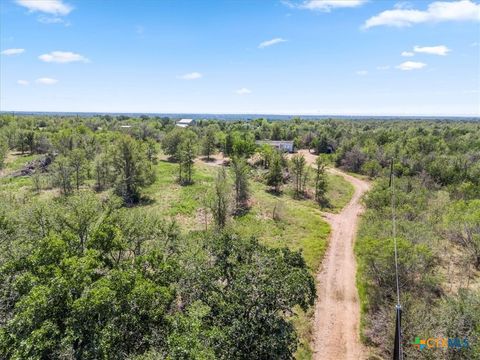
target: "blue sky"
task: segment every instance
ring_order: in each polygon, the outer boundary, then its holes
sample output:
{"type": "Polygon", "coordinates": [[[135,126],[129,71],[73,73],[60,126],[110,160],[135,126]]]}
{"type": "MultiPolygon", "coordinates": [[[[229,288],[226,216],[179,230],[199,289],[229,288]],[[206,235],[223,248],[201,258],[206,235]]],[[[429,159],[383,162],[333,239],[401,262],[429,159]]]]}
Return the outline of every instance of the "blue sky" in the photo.
{"type": "Polygon", "coordinates": [[[449,1],[303,0],[186,1],[76,0],[0,0],[0,19],[0,91],[0,110],[7,111],[142,112],[312,114],[407,115],[480,115],[480,2],[472,0],[449,1]]]}

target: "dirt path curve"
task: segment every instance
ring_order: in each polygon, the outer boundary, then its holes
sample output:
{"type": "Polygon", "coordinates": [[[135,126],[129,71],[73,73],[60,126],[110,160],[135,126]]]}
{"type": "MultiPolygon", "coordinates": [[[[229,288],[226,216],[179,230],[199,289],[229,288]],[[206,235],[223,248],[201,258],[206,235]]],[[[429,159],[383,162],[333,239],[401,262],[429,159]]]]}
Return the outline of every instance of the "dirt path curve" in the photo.
{"type": "MultiPolygon", "coordinates": [[[[353,250],[359,216],[364,211],[359,199],[371,187],[368,182],[352,176],[336,169],[327,169],[330,173],[341,175],[354,186],[355,190],[351,200],[339,214],[324,213],[325,218],[331,226],[331,234],[329,242],[329,247],[323,260],[322,265],[316,277],[317,283],[317,300],[315,306],[313,354],[313,360],[356,360],[365,358],[365,351],[359,338],[360,308],[355,280],[356,274],[356,263],[353,250]]],[[[301,151],[309,164],[313,164],[316,156],[306,151],[301,151]]]]}

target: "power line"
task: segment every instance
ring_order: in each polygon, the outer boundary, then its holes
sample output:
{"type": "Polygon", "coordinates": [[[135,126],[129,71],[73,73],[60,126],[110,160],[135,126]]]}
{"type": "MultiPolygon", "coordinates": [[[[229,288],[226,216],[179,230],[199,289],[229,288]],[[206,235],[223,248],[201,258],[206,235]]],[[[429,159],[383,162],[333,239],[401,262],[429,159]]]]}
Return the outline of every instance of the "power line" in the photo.
{"type": "Polygon", "coordinates": [[[394,360],[403,360],[402,337],[401,320],[402,312],[402,308],[400,302],[400,293],[398,263],[398,250],[397,246],[396,225],[396,208],[395,185],[394,162],[393,158],[391,162],[390,183],[389,185],[392,190],[392,198],[391,202],[392,212],[392,233],[394,241],[395,269],[397,299],[397,303],[395,307],[396,313],[396,318],[395,339],[393,357],[394,360]]]}

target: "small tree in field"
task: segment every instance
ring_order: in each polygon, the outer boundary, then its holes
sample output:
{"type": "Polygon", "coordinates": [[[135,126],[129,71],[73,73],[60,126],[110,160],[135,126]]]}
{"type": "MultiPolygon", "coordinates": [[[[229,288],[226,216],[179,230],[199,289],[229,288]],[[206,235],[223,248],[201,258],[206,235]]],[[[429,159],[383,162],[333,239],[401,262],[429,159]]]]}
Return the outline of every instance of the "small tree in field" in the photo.
{"type": "Polygon", "coordinates": [[[76,148],[70,152],[69,157],[71,166],[73,170],[75,185],[78,191],[83,182],[86,177],[86,171],[87,163],[86,154],[84,150],[79,148],[76,148]]]}
{"type": "Polygon", "coordinates": [[[249,166],[244,158],[233,157],[231,168],[234,181],[235,201],[236,212],[240,212],[246,208],[250,193],[248,177],[250,172],[249,166]]]}
{"type": "Polygon", "coordinates": [[[179,155],[177,156],[179,160],[179,176],[178,180],[180,184],[184,185],[188,185],[193,183],[193,176],[194,162],[196,155],[196,149],[193,137],[187,137],[182,143],[179,148],[179,155]]]}
{"type": "Polygon", "coordinates": [[[225,168],[221,167],[218,172],[217,176],[215,180],[214,188],[209,202],[209,206],[213,216],[214,221],[216,225],[219,229],[223,229],[226,224],[228,216],[230,204],[230,192],[228,183],[227,178],[227,174],[225,168]]]}
{"type": "Polygon", "coordinates": [[[294,186],[295,194],[298,198],[304,191],[304,187],[307,173],[305,157],[301,154],[297,154],[292,157],[291,162],[291,167],[294,179],[294,186]]]}
{"type": "Polygon", "coordinates": [[[277,153],[273,156],[267,177],[267,185],[268,185],[274,188],[275,192],[279,192],[282,184],[283,182],[283,169],[281,156],[277,153]]]}
{"type": "Polygon", "coordinates": [[[156,179],[151,164],[148,160],[146,155],[146,151],[142,143],[126,135],[118,139],[113,152],[112,162],[115,176],[115,190],[117,194],[122,197],[125,203],[130,204],[140,201],[140,189],[150,184],[156,179]]]}
{"type": "Polygon", "coordinates": [[[73,177],[73,173],[74,171],[68,158],[60,154],[55,160],[54,165],[53,163],[54,175],[55,182],[59,188],[60,187],[63,194],[67,195],[71,193],[73,189],[72,185],[73,177]]]}
{"type": "Polygon", "coordinates": [[[203,141],[202,151],[202,155],[206,156],[208,161],[210,160],[210,156],[214,153],[215,149],[216,137],[215,129],[212,127],[207,127],[205,135],[203,141]]]}
{"type": "Polygon", "coordinates": [[[325,195],[327,190],[328,185],[327,180],[325,169],[325,164],[322,158],[320,156],[316,158],[314,172],[315,170],[315,200],[320,204],[326,204],[326,199],[325,195]]]}

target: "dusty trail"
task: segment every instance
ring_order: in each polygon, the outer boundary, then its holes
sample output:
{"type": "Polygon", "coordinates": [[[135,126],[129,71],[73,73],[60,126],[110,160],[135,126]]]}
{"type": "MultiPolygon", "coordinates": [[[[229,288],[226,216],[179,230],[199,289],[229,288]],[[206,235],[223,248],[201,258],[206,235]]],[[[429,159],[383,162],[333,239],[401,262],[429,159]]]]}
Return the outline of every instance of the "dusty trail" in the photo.
{"type": "Polygon", "coordinates": [[[331,360],[350,359],[362,359],[364,355],[364,350],[359,338],[360,309],[357,290],[355,282],[356,270],[356,263],[353,250],[359,216],[363,210],[360,200],[361,196],[369,189],[369,183],[334,169],[329,169],[329,172],[341,175],[354,186],[355,190],[351,200],[339,214],[324,214],[331,227],[331,233],[329,246],[320,271],[317,275],[317,301],[315,307],[313,359],[331,360]]]}
{"type": "MultiPolygon", "coordinates": [[[[356,263],[353,250],[359,216],[364,211],[359,199],[369,188],[368,182],[346,174],[336,169],[328,169],[329,172],[342,176],[353,185],[355,190],[351,200],[339,214],[324,213],[325,218],[331,226],[331,233],[329,247],[327,251],[320,270],[316,276],[317,284],[317,300],[315,306],[313,360],[356,360],[365,358],[365,351],[359,339],[360,308],[355,281],[356,271],[356,263]]],[[[306,151],[302,151],[308,163],[313,164],[316,157],[306,151]]]]}

